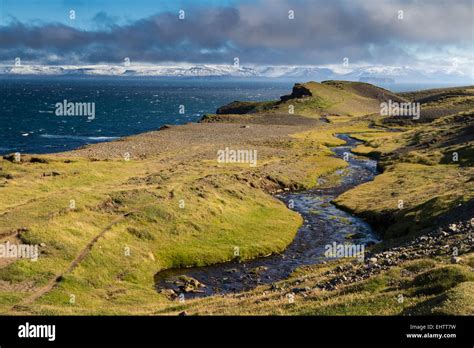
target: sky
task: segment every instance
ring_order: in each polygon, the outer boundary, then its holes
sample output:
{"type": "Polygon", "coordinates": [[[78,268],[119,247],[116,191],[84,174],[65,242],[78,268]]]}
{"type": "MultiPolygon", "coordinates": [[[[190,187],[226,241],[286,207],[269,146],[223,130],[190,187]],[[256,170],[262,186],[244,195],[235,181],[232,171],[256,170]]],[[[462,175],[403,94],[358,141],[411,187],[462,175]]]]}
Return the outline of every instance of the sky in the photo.
{"type": "Polygon", "coordinates": [[[391,66],[420,66],[453,68],[470,73],[474,63],[474,12],[472,0],[237,0],[132,0],[0,0],[0,63],[13,64],[15,58],[20,57],[23,62],[50,65],[120,64],[127,56],[131,61],[151,64],[186,63],[231,64],[237,56],[241,65],[315,65],[320,66],[341,64],[346,57],[352,64],[391,66]],[[184,19],[179,18],[180,11],[184,11],[184,19]],[[71,11],[75,11],[75,18],[70,17],[71,11]]]}

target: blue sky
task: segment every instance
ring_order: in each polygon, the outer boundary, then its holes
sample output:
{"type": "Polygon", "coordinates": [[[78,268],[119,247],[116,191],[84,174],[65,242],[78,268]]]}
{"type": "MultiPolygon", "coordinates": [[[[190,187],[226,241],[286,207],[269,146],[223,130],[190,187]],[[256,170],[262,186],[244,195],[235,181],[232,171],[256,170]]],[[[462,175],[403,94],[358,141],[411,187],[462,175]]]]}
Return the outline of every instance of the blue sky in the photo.
{"type": "Polygon", "coordinates": [[[2,23],[7,23],[14,18],[24,23],[47,22],[59,22],[81,28],[86,29],[95,29],[95,24],[93,19],[97,13],[103,12],[121,24],[164,12],[176,12],[183,8],[195,7],[218,6],[230,6],[236,3],[232,0],[132,0],[134,1],[126,0],[0,0],[0,13],[2,23]],[[69,12],[71,9],[76,11],[77,17],[74,22],[69,19],[69,12]]]}
{"type": "Polygon", "coordinates": [[[137,62],[158,64],[166,62],[213,63],[229,64],[238,56],[242,65],[323,65],[340,64],[346,56],[352,64],[441,67],[469,72],[474,63],[473,1],[465,0],[219,0],[0,0],[0,62],[7,63],[20,56],[24,62],[43,64],[78,64],[121,63],[126,56],[137,62]],[[177,12],[182,9],[186,11],[186,20],[179,20],[177,12]],[[69,19],[69,10],[75,10],[76,20],[69,19]],[[289,11],[294,11],[294,18],[289,19],[289,11]]]}

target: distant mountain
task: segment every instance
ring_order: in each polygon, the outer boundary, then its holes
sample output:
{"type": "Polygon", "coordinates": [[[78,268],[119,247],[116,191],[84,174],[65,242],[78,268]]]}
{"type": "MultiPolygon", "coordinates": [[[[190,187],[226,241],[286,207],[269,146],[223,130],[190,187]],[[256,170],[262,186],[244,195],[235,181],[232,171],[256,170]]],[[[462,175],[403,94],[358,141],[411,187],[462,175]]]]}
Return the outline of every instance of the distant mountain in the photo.
{"type": "Polygon", "coordinates": [[[375,83],[421,83],[425,82],[462,83],[472,83],[473,77],[453,68],[437,69],[424,69],[401,66],[369,66],[349,68],[345,68],[344,72],[326,67],[308,66],[266,66],[250,67],[212,64],[192,65],[134,65],[129,66],[119,65],[104,65],[78,66],[55,66],[33,65],[9,66],[0,66],[0,75],[80,75],[103,76],[151,76],[174,77],[241,77],[290,79],[302,81],[345,80],[375,83]]]}
{"type": "Polygon", "coordinates": [[[31,65],[23,65],[19,66],[12,66],[0,67],[0,74],[15,75],[84,75],[107,76],[139,76],[200,77],[225,77],[229,76],[240,77],[260,76],[258,72],[251,68],[228,65],[205,65],[183,66],[154,66],[150,65],[136,66],[101,65],[87,66],[53,66],[31,65]]]}
{"type": "Polygon", "coordinates": [[[395,80],[391,78],[385,77],[379,77],[365,76],[361,76],[358,81],[360,82],[364,82],[376,85],[386,83],[395,83],[395,80]]]}
{"type": "Polygon", "coordinates": [[[319,81],[331,79],[335,78],[339,75],[332,70],[328,68],[312,67],[302,67],[280,66],[271,66],[267,67],[262,67],[257,70],[261,76],[275,78],[294,78],[311,79],[319,81]]]}
{"type": "Polygon", "coordinates": [[[372,83],[376,83],[380,81],[379,83],[395,82],[400,83],[411,83],[434,82],[442,82],[446,83],[450,82],[454,83],[462,81],[463,82],[472,82],[473,77],[465,75],[464,73],[453,68],[441,69],[422,69],[403,66],[370,66],[368,67],[359,67],[354,69],[350,72],[341,76],[342,80],[362,81],[372,83]]]}

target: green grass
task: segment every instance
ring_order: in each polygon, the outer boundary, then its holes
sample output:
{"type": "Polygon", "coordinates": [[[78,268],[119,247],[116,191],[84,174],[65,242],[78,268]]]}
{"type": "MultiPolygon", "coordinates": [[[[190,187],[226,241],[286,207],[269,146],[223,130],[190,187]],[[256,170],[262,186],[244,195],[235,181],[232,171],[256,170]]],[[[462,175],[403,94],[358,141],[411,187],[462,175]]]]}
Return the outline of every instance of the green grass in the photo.
{"type": "MultiPolygon", "coordinates": [[[[161,270],[178,267],[202,266],[234,259],[235,249],[239,249],[239,259],[244,260],[282,251],[292,240],[302,221],[300,216],[258,186],[263,182],[265,186],[306,188],[314,186],[318,178],[346,165],[344,161],[331,157],[331,152],[323,145],[317,150],[308,139],[296,137],[288,144],[273,144],[292,156],[260,158],[257,168],[239,165],[217,164],[208,160],[197,160],[175,170],[173,163],[157,171],[157,158],[138,161],[91,161],[79,158],[67,161],[48,155],[48,163],[12,163],[4,160],[0,162],[3,172],[12,173],[13,179],[6,179],[1,190],[6,200],[1,201],[0,227],[2,232],[27,227],[20,237],[24,243],[43,244],[38,262],[22,260],[0,268],[0,280],[11,283],[11,288],[31,282],[37,290],[68,269],[72,261],[104,228],[121,217],[94,245],[88,254],[71,273],[67,273],[53,289],[32,303],[24,307],[29,313],[44,314],[119,314],[144,313],[157,306],[169,306],[169,300],[154,289],[154,275],[161,270]],[[59,172],[58,176],[46,177],[41,174],[53,170],[59,172]],[[69,207],[71,199],[75,201],[75,210],[69,207]],[[72,294],[76,299],[75,305],[69,302],[72,294]]],[[[10,314],[12,305],[19,303],[30,294],[25,292],[16,296],[6,290],[0,301],[0,312],[10,314]]]]}
{"type": "MultiPolygon", "coordinates": [[[[0,280],[3,286],[0,298],[0,313],[53,314],[174,314],[185,309],[193,314],[256,314],[379,315],[431,313],[454,314],[472,314],[472,255],[468,256],[465,264],[453,266],[445,259],[424,259],[411,261],[365,280],[331,292],[316,290],[290,304],[283,291],[270,291],[267,285],[240,295],[190,300],[183,304],[173,302],[154,289],[154,276],[158,271],[175,267],[202,266],[234,259],[237,247],[240,261],[281,251],[290,243],[302,222],[301,217],[267,193],[285,189],[305,189],[315,186],[322,175],[337,181],[331,173],[348,165],[344,160],[333,157],[329,147],[344,144],[334,134],[347,133],[365,142],[353,152],[379,158],[384,172],[371,181],[345,193],[334,200],[338,205],[374,223],[388,240],[415,235],[435,225],[437,220],[474,197],[472,140],[468,136],[473,117],[467,112],[442,117],[427,125],[404,125],[396,132],[388,132],[378,114],[380,106],[379,93],[397,98],[388,91],[367,84],[330,81],[319,84],[312,81],[303,85],[311,91],[312,96],[282,103],[266,102],[251,106],[275,112],[287,112],[289,104],[294,103],[296,113],[316,119],[326,114],[331,122],[293,135],[288,139],[257,144],[260,153],[270,153],[259,158],[259,167],[217,163],[207,158],[180,159],[179,154],[166,154],[137,161],[92,161],[81,158],[67,159],[55,156],[38,156],[45,161],[26,161],[19,164],[0,159],[0,233],[23,229],[18,238],[24,243],[42,244],[40,259],[36,262],[21,260],[0,267],[0,280]],[[60,274],[64,273],[79,254],[105,227],[109,227],[81,262],[61,279],[53,289],[20,311],[11,309],[60,274]],[[452,152],[458,152],[460,161],[452,162],[452,152]],[[43,176],[53,171],[60,175],[43,176]],[[75,202],[75,209],[70,208],[71,199],[75,202]],[[396,301],[401,294],[405,301],[396,301]]],[[[324,274],[345,261],[300,268],[288,279],[280,283],[286,288],[311,286],[329,276],[324,274]]],[[[471,105],[460,97],[431,100],[429,107],[437,112],[446,107],[471,105]]],[[[402,98],[416,98],[410,94],[402,98]]]]}
{"type": "Polygon", "coordinates": [[[413,286],[417,288],[416,291],[417,294],[423,294],[427,295],[438,294],[454,287],[463,282],[474,280],[474,273],[461,266],[454,265],[452,266],[447,266],[430,270],[416,276],[413,281],[413,286]]]}
{"type": "Polygon", "coordinates": [[[444,294],[439,297],[440,302],[433,307],[435,308],[427,308],[429,313],[439,315],[473,315],[474,311],[474,281],[467,281],[469,282],[464,282],[452,288],[444,294]]]}
{"type": "Polygon", "coordinates": [[[191,314],[206,315],[217,313],[228,315],[242,314],[265,315],[389,315],[446,314],[473,315],[474,309],[470,301],[472,297],[472,270],[466,265],[446,265],[448,258],[422,259],[409,261],[360,282],[344,285],[333,291],[312,290],[304,296],[297,294],[294,299],[294,303],[289,303],[286,295],[294,286],[303,287],[307,286],[312,287],[315,283],[332,278],[325,272],[350,261],[340,260],[321,265],[306,266],[298,269],[287,279],[278,283],[278,287],[287,290],[270,290],[269,286],[260,286],[254,290],[237,295],[222,297],[198,299],[187,302],[184,308],[169,308],[160,314],[175,314],[180,310],[185,310],[191,314]],[[429,287],[437,288],[436,293],[426,291],[429,287]]]}
{"type": "Polygon", "coordinates": [[[400,163],[386,169],[384,173],[377,176],[374,181],[364,184],[344,193],[335,200],[336,204],[367,219],[378,227],[386,238],[398,237],[417,232],[436,223],[437,219],[457,206],[474,198],[474,184],[469,179],[472,174],[472,170],[466,171],[460,171],[456,166],[440,165],[430,165],[406,163],[400,163]]]}
{"type": "Polygon", "coordinates": [[[474,142],[467,135],[474,119],[469,115],[461,113],[455,115],[443,117],[430,124],[412,128],[402,132],[361,133],[354,136],[366,142],[352,151],[357,154],[366,155],[377,158],[384,171],[371,182],[364,184],[344,193],[335,200],[336,204],[367,219],[383,232],[385,238],[394,238],[422,232],[426,228],[436,225],[439,220],[458,206],[466,203],[474,198],[474,183],[471,179],[474,174],[474,169],[471,164],[474,142]],[[453,161],[453,151],[458,153],[458,161],[453,161]]]}
{"type": "MultiPolygon", "coordinates": [[[[55,305],[59,297],[65,298],[67,293],[79,293],[90,301],[82,304],[83,311],[99,305],[96,292],[115,283],[117,277],[121,277],[125,289],[139,285],[152,289],[153,274],[164,268],[204,265],[233,259],[234,247],[239,247],[241,258],[245,259],[280,251],[290,243],[301,222],[300,217],[286,208],[283,203],[249,186],[231,181],[226,175],[209,178],[190,179],[179,176],[168,184],[173,187],[174,197],[169,199],[168,190],[126,184],[127,174],[131,177],[143,170],[140,164],[135,165],[106,162],[109,166],[121,166],[120,177],[112,188],[116,172],[105,167],[103,172],[87,171],[87,179],[61,177],[62,184],[52,181],[35,184],[28,180],[28,175],[34,178],[40,168],[23,168],[24,186],[18,183],[3,189],[7,196],[10,192],[24,192],[23,196],[36,196],[36,200],[19,208],[10,206],[10,215],[23,216],[20,225],[27,225],[29,230],[20,236],[25,243],[44,243],[43,254],[37,262],[19,261],[0,269],[0,278],[6,281],[21,282],[32,280],[39,286],[66,268],[72,260],[94,236],[121,214],[129,214],[123,221],[116,224],[98,241],[87,258],[61,282],[60,286],[39,301],[46,305],[55,305]],[[45,194],[42,200],[38,192],[53,191],[57,186],[70,188],[70,192],[52,196],[45,194]],[[69,198],[76,200],[77,210],[68,210],[69,198]],[[125,256],[124,249],[129,248],[131,256],[125,256]],[[184,208],[180,208],[180,199],[185,202],[184,208]],[[100,184],[104,181],[108,183],[105,187],[100,184]]],[[[104,166],[103,162],[94,162],[87,167],[104,166]]],[[[135,296],[126,289],[122,297],[135,296]]],[[[106,309],[107,305],[105,300],[102,306],[106,309]]]]}

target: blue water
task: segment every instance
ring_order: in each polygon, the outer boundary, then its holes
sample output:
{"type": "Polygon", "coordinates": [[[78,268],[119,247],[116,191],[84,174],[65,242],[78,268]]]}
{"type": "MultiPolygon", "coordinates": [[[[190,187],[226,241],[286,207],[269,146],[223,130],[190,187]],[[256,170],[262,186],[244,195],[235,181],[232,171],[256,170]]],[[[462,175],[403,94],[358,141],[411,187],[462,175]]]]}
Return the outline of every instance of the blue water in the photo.
{"type": "MultiPolygon", "coordinates": [[[[217,108],[235,100],[257,101],[278,99],[282,95],[290,93],[294,80],[249,79],[210,79],[127,77],[16,76],[12,77],[0,76],[0,154],[15,152],[26,153],[49,153],[70,150],[88,144],[116,139],[120,137],[157,129],[166,124],[181,124],[198,121],[205,113],[214,113],[217,108]],[[56,116],[55,111],[55,103],[70,102],[95,102],[95,117],[92,121],[86,116],[56,116]],[[185,106],[184,115],[179,112],[180,104],[185,106]]],[[[384,86],[394,91],[403,91],[439,87],[434,85],[405,84],[384,86]]]]}
{"type": "Polygon", "coordinates": [[[154,130],[165,124],[181,124],[197,121],[206,113],[214,113],[218,107],[236,100],[256,101],[277,99],[284,94],[288,94],[291,90],[293,83],[288,81],[216,79],[148,78],[64,77],[1,77],[0,82],[0,154],[15,152],[28,153],[49,153],[69,150],[91,143],[112,140],[118,137],[154,130]],[[95,102],[95,119],[91,120],[86,116],[57,116],[55,104],[66,99],[69,102],[95,102]],[[184,114],[180,113],[179,105],[185,105],[184,114]]]}

